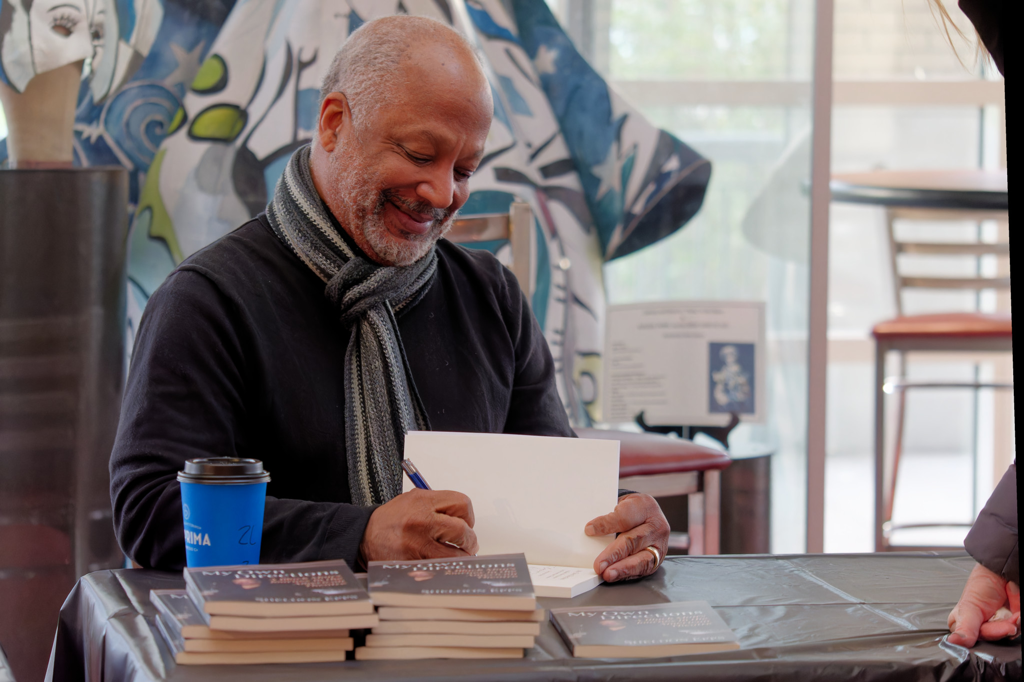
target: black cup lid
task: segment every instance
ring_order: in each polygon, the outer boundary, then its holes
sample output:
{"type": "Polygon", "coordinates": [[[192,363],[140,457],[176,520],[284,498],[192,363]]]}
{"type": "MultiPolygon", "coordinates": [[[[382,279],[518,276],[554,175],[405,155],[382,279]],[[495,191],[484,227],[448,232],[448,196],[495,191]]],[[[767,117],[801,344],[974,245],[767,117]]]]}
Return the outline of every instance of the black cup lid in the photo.
{"type": "Polygon", "coordinates": [[[184,471],[179,472],[178,480],[211,483],[253,483],[269,481],[269,473],[265,471],[260,460],[244,458],[215,457],[186,460],[184,471]]]}

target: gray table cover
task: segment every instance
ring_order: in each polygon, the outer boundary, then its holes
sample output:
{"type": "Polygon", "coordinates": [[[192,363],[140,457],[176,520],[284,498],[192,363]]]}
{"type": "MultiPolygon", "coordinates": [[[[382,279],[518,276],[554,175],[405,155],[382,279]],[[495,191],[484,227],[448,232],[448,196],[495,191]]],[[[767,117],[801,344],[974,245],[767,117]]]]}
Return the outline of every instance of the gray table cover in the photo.
{"type": "Polygon", "coordinates": [[[956,602],[974,562],[964,554],[906,553],[902,554],[686,557],[670,557],[655,574],[642,581],[602,586],[573,600],[541,599],[542,607],[569,606],[636,605],[706,599],[736,633],[743,648],[732,652],[657,659],[573,659],[550,623],[545,623],[535,645],[523,660],[473,661],[388,661],[246,666],[177,666],[155,628],[155,611],[147,599],[151,588],[183,588],[179,574],[127,569],[95,572],[82,578],[62,607],[47,679],[131,682],[155,680],[207,681],[316,680],[573,680],[745,680],[749,679],[898,680],[1021,679],[1021,642],[984,643],[970,650],[947,643],[946,616],[956,602]]]}

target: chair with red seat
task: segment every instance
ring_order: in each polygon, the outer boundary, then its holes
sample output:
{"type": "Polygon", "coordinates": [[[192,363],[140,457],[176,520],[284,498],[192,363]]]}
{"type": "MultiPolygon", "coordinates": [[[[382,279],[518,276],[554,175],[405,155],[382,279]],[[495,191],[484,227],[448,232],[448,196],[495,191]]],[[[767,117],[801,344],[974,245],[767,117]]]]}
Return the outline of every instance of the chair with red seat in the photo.
{"type": "MultiPolygon", "coordinates": [[[[946,216],[942,213],[888,209],[888,220],[897,317],[876,324],[872,331],[876,346],[875,371],[875,551],[911,548],[897,546],[891,539],[896,530],[913,528],[970,526],[970,523],[938,523],[894,525],[892,521],[897,478],[902,453],[906,394],[911,389],[964,388],[1013,389],[1012,383],[998,382],[913,381],[906,377],[906,354],[913,352],[969,353],[1012,352],[1012,322],[1009,313],[960,312],[911,315],[903,314],[902,291],[906,289],[935,289],[979,291],[988,290],[1008,290],[1010,282],[1007,276],[945,277],[904,276],[900,273],[898,258],[902,253],[912,256],[976,258],[976,272],[982,272],[980,258],[1008,257],[1008,243],[971,242],[965,243],[926,243],[901,241],[897,238],[894,225],[896,219],[963,219],[963,215],[946,216]],[[885,395],[896,394],[898,398],[894,444],[891,457],[887,453],[885,430],[885,395]],[[886,358],[891,351],[899,354],[899,374],[886,378],[886,358]]],[[[996,217],[1003,214],[979,215],[978,219],[996,217]]]]}
{"type": "Polygon", "coordinates": [[[719,554],[720,532],[720,471],[728,466],[731,460],[725,452],[695,444],[688,440],[651,433],[643,433],[576,427],[575,432],[581,438],[610,439],[620,441],[619,487],[658,497],[687,496],[688,514],[687,533],[673,532],[670,537],[669,549],[686,549],[689,555],[719,554]]]}

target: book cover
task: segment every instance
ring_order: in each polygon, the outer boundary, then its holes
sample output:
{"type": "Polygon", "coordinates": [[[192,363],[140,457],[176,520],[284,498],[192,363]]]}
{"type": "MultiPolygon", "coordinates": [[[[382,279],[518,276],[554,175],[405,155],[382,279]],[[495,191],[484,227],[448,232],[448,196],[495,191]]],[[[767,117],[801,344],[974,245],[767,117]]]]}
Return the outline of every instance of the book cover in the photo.
{"type": "Polygon", "coordinates": [[[365,614],[374,612],[368,595],[347,565],[343,560],[288,564],[185,568],[184,575],[187,589],[199,610],[206,614],[217,615],[268,617],[321,616],[365,614]]]}
{"type": "Polygon", "coordinates": [[[536,611],[536,602],[528,568],[524,554],[497,555],[412,561],[371,561],[368,568],[368,588],[374,604],[380,606],[431,607],[525,611],[536,611]]]}
{"type": "Polygon", "coordinates": [[[463,635],[441,634],[368,634],[366,638],[365,646],[370,647],[446,647],[485,648],[531,648],[534,644],[534,637],[521,635],[463,635]]]}
{"type": "Polygon", "coordinates": [[[363,647],[355,648],[355,660],[405,660],[428,659],[517,659],[523,657],[524,649],[520,648],[481,648],[459,647],[363,647]]]}
{"type": "Polygon", "coordinates": [[[540,622],[471,622],[449,621],[383,621],[373,628],[373,634],[439,634],[492,635],[515,635],[538,636],[540,632],[540,622]]]}
{"type": "Polygon", "coordinates": [[[575,657],[657,657],[721,651],[740,648],[734,634],[707,602],[695,601],[632,607],[559,608],[550,610],[550,619],[575,657]]]}
{"type": "Polygon", "coordinates": [[[529,569],[535,592],[535,596],[539,597],[562,598],[572,598],[591,590],[601,584],[604,580],[591,568],[581,568],[530,564],[529,569]]]}
{"type": "Polygon", "coordinates": [[[381,621],[401,620],[406,621],[419,621],[423,620],[438,621],[497,622],[521,621],[542,622],[546,619],[546,610],[539,608],[531,612],[441,608],[389,607],[378,607],[378,615],[381,621]]]}

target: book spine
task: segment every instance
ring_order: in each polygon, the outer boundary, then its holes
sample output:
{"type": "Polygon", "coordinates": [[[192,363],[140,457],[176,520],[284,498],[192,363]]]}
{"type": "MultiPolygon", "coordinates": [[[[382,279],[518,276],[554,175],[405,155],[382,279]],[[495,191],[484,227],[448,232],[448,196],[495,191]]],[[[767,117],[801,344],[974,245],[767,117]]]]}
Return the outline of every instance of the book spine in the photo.
{"type": "Polygon", "coordinates": [[[162,622],[164,626],[170,630],[175,637],[183,639],[182,633],[182,623],[163,600],[159,598],[152,600],[158,611],[158,623],[162,622]]]}
{"type": "MultiPolygon", "coordinates": [[[[187,568],[182,571],[183,577],[185,584],[186,590],[194,590],[198,593],[199,591],[194,578],[190,571],[187,568]]],[[[202,611],[201,604],[198,607],[200,611],[202,611]]]]}
{"type": "Polygon", "coordinates": [[[204,600],[193,582],[189,581],[186,574],[186,593],[192,602],[200,616],[208,627],[211,622],[211,618],[210,614],[206,613],[204,609],[204,600]]]}
{"type": "Polygon", "coordinates": [[[175,636],[172,629],[168,626],[167,621],[162,614],[158,614],[156,619],[158,630],[165,641],[172,654],[172,658],[176,659],[178,655],[184,652],[185,646],[184,640],[179,636],[175,636]]]}
{"type": "Polygon", "coordinates": [[[557,619],[552,614],[549,619],[556,631],[560,636],[570,652],[575,658],[575,645],[573,641],[563,629],[557,619]]]}
{"type": "Polygon", "coordinates": [[[150,595],[150,603],[157,609],[158,613],[162,614],[169,618],[173,617],[169,607],[164,601],[162,597],[158,596],[151,590],[150,595]]]}

